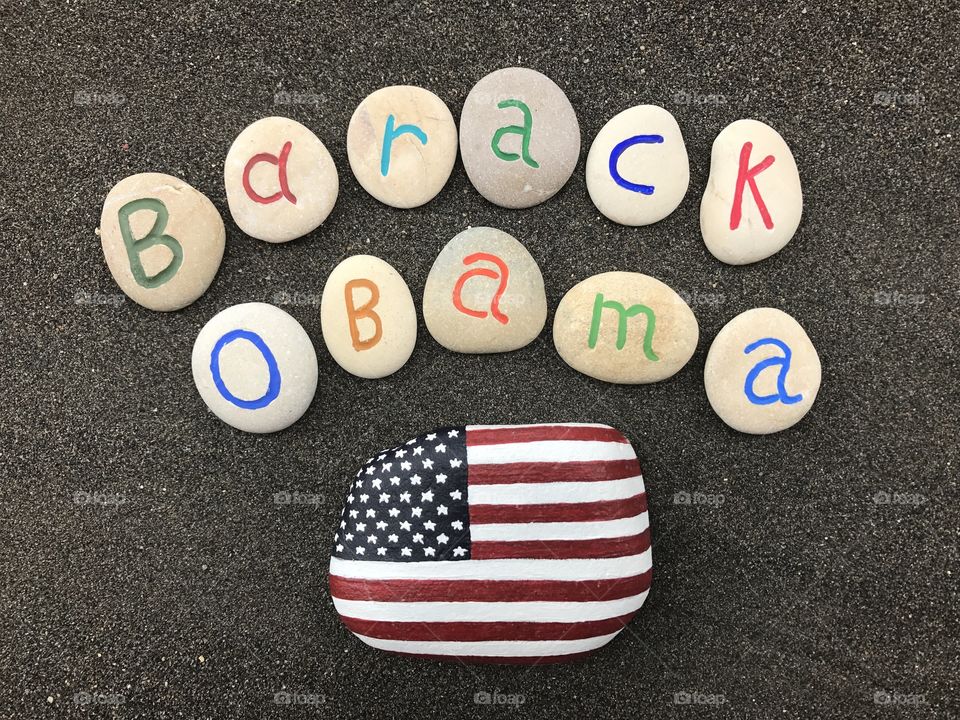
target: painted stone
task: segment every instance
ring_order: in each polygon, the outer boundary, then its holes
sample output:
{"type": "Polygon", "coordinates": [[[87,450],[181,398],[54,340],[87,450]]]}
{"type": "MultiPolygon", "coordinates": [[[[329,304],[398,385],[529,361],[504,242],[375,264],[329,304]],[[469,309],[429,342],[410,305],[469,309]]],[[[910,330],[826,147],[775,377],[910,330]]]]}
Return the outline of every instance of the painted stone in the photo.
{"type": "Polygon", "coordinates": [[[555,314],[553,329],[554,342],[558,353],[567,364],[586,375],[608,382],[630,384],[657,382],[674,375],[690,360],[697,346],[699,327],[693,312],[684,300],[666,284],[650,276],[631,272],[607,272],[589,278],[574,286],[562,299],[555,314]]]}
{"type": "Polygon", "coordinates": [[[639,463],[630,442],[611,426],[591,424],[548,424],[544,425],[444,427],[372,456],[352,480],[336,533],[330,567],[330,594],[342,621],[363,643],[386,651],[450,661],[540,665],[579,658],[606,645],[641,607],[649,590],[652,570],[647,502],[639,463]]]}
{"type": "Polygon", "coordinates": [[[104,256],[111,274],[124,293],[137,303],[151,310],[166,311],[178,310],[192,303],[206,291],[219,269],[225,247],[225,228],[218,211],[207,197],[180,179],[162,173],[141,173],[124,178],[111,189],[104,202],[99,230],[104,256]]]}
{"type": "Polygon", "coordinates": [[[802,191],[798,170],[789,146],[773,128],[757,120],[741,119],[727,126],[717,137],[713,144],[709,179],[701,202],[700,215],[701,232],[708,250],[718,259],[728,264],[741,265],[756,262],[775,254],[791,240],[799,225],[802,212],[802,191]]]}
{"type": "Polygon", "coordinates": [[[546,201],[560,190],[572,175],[579,157],[580,145],[580,130],[575,111],[561,88],[545,75],[527,68],[512,67],[494,71],[481,79],[468,94],[461,114],[460,143],[464,167],[472,185],[490,202],[509,208],[527,208],[546,201]]]}
{"type": "Polygon", "coordinates": [[[272,243],[286,242],[305,235],[320,226],[333,209],[338,193],[338,175],[333,159],[325,146],[311,130],[294,120],[283,117],[267,117],[254,122],[242,131],[230,147],[225,160],[224,179],[227,199],[232,217],[242,231],[250,236],[272,243]]]}
{"type": "Polygon", "coordinates": [[[352,171],[363,188],[379,201],[396,208],[412,208],[425,204],[439,193],[451,174],[457,154],[457,129],[452,115],[442,100],[430,91],[414,86],[392,86],[377,90],[362,101],[355,111],[348,126],[347,141],[348,158],[352,171]]]}
{"type": "Polygon", "coordinates": [[[527,345],[539,335],[546,321],[547,306],[543,277],[535,260],[521,243],[503,231],[488,227],[474,227],[461,232],[446,245],[436,259],[427,278],[423,298],[423,313],[426,326],[435,340],[447,349],[467,353],[487,353],[511,351],[527,345]]]}
{"type": "Polygon", "coordinates": [[[612,221],[629,226],[647,225],[661,220],[674,211],[683,199],[689,185],[689,161],[680,128],[673,116],[665,109],[652,105],[642,105],[627,109],[614,117],[600,130],[590,149],[586,164],[586,184],[591,199],[600,212],[612,221]]]}
{"type": "Polygon", "coordinates": [[[284,429],[299,419],[311,403],[317,386],[318,368],[315,350],[305,330],[293,317],[277,307],[263,303],[244,303],[227,308],[210,319],[197,336],[192,353],[192,372],[197,389],[210,410],[226,423],[241,430],[254,433],[269,433],[284,429]]]}
{"type": "Polygon", "coordinates": [[[416,343],[417,319],[414,301],[407,285],[398,272],[387,262],[371,255],[358,255],[347,258],[336,267],[327,279],[321,299],[321,326],[326,346],[337,363],[353,375],[371,379],[384,377],[400,369],[411,356],[416,343]]]}
{"type": "Polygon", "coordinates": [[[704,380],[707,397],[714,410],[726,424],[739,431],[752,434],[769,434],[788,428],[800,421],[812,407],[821,384],[821,365],[818,354],[811,341],[799,323],[787,313],[775,308],[755,308],[736,316],[721,329],[712,343],[705,363],[704,380]]]}

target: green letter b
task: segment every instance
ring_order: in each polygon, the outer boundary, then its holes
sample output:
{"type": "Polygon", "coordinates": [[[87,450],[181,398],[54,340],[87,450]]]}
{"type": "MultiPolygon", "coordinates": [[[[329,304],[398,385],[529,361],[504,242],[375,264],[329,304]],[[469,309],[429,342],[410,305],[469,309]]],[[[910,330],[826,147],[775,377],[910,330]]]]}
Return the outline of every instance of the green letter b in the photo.
{"type": "Polygon", "coordinates": [[[163,233],[168,221],[168,212],[163,202],[158,199],[144,198],[125,203],[118,212],[120,231],[128,254],[132,275],[139,285],[149,289],[156,288],[166,283],[177,273],[183,262],[183,250],[181,244],[174,238],[163,233]],[[141,253],[158,244],[166,247],[174,255],[167,267],[151,276],[147,276],[140,258],[141,253]],[[149,210],[157,214],[153,226],[147,235],[139,239],[134,239],[130,225],[130,215],[142,210],[149,210]]]}

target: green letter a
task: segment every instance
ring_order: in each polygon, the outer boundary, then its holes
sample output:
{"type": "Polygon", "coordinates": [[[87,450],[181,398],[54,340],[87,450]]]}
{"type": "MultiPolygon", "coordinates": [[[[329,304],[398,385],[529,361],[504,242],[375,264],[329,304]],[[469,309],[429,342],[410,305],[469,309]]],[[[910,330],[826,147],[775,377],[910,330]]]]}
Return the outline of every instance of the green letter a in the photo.
{"type": "Polygon", "coordinates": [[[529,149],[532,126],[532,115],[528,106],[520,100],[508,99],[499,103],[497,108],[504,109],[512,106],[520,109],[524,117],[524,122],[522,126],[517,125],[505,126],[498,129],[493,137],[491,145],[494,154],[499,158],[506,161],[517,161],[521,156],[515,153],[508,153],[501,150],[499,146],[501,140],[504,135],[510,133],[522,135],[521,146],[522,160],[534,169],[538,169],[539,165],[530,155],[529,149]]]}
{"type": "Polygon", "coordinates": [[[179,242],[171,236],[163,234],[168,218],[168,212],[163,202],[157,199],[143,198],[126,203],[118,212],[120,230],[128,255],[132,274],[137,283],[146,288],[151,289],[159,287],[168,281],[176,274],[183,262],[183,250],[179,242]],[[167,267],[151,276],[147,276],[140,259],[140,253],[158,244],[167,247],[174,256],[167,267]],[[133,239],[129,216],[140,210],[151,210],[157,214],[153,226],[147,235],[139,239],[133,239]]]}
{"type": "Polygon", "coordinates": [[[631,317],[643,313],[647,320],[643,343],[643,350],[646,357],[652,361],[658,361],[659,359],[652,349],[652,341],[655,329],[655,315],[652,309],[644,305],[638,304],[626,309],[621,303],[614,301],[604,301],[603,293],[597,293],[595,300],[593,314],[588,343],[589,349],[594,349],[597,343],[601,321],[602,312],[604,308],[618,310],[618,329],[616,345],[617,350],[622,350],[626,343],[627,335],[627,320],[631,317]]]}

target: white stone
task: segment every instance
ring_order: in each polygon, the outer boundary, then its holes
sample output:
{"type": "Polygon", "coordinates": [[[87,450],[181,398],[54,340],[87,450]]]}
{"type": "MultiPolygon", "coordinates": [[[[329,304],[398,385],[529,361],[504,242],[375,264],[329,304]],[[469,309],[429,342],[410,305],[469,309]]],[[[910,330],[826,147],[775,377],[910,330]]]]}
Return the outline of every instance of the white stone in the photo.
{"type": "Polygon", "coordinates": [[[337,199],[339,183],[335,164],[326,147],[310,129],[291,119],[283,117],[267,117],[254,122],[242,131],[230,147],[225,160],[224,179],[227,199],[232,217],[243,232],[253,237],[273,243],[286,242],[305,235],[320,226],[331,212],[337,199]]]}
{"type": "Polygon", "coordinates": [[[283,310],[265,303],[244,303],[227,308],[209,320],[198,335],[192,352],[192,370],[195,383],[204,403],[224,422],[241,430],[256,433],[269,433],[284,429],[299,419],[308,408],[315,394],[318,376],[317,357],[311,340],[299,322],[283,310]]]}
{"type": "Polygon", "coordinates": [[[718,259],[728,264],[741,265],[756,262],[775,254],[789,242],[799,226],[803,202],[799,173],[789,146],[773,128],[757,120],[741,119],[727,126],[717,137],[713,144],[709,179],[701,202],[700,215],[701,232],[708,250],[718,259]],[[740,184],[742,193],[738,203],[737,192],[741,163],[745,168],[740,184]],[[749,179],[753,180],[759,195],[755,194],[749,179]]]}
{"type": "Polygon", "coordinates": [[[647,225],[665,218],[677,208],[686,193],[689,182],[689,162],[681,131],[674,117],[665,109],[652,105],[641,105],[624,110],[607,122],[597,135],[590,149],[586,164],[586,183],[591,199],[601,213],[612,221],[629,226],[647,225]]]}
{"type": "Polygon", "coordinates": [[[373,379],[387,376],[401,368],[410,357],[416,344],[417,318],[413,298],[403,278],[389,263],[371,255],[357,255],[345,259],[331,273],[324,287],[321,302],[321,323],[324,341],[335,361],[343,368],[356,376],[373,379]]]}

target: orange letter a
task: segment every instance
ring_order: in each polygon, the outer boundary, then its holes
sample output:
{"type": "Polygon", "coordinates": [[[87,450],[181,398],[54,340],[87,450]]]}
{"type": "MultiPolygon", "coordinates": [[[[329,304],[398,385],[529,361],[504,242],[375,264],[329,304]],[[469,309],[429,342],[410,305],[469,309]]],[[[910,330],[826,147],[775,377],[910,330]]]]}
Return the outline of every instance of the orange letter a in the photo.
{"type": "Polygon", "coordinates": [[[344,289],[345,300],[353,349],[357,351],[369,350],[378,344],[382,336],[382,328],[381,317],[372,309],[378,304],[380,295],[378,286],[370,280],[361,278],[348,281],[344,289]],[[358,318],[367,318],[373,321],[376,329],[372,337],[362,341],[357,323],[358,318]],[[354,302],[353,293],[355,288],[363,287],[370,291],[371,295],[368,301],[357,309],[354,302]]]}

